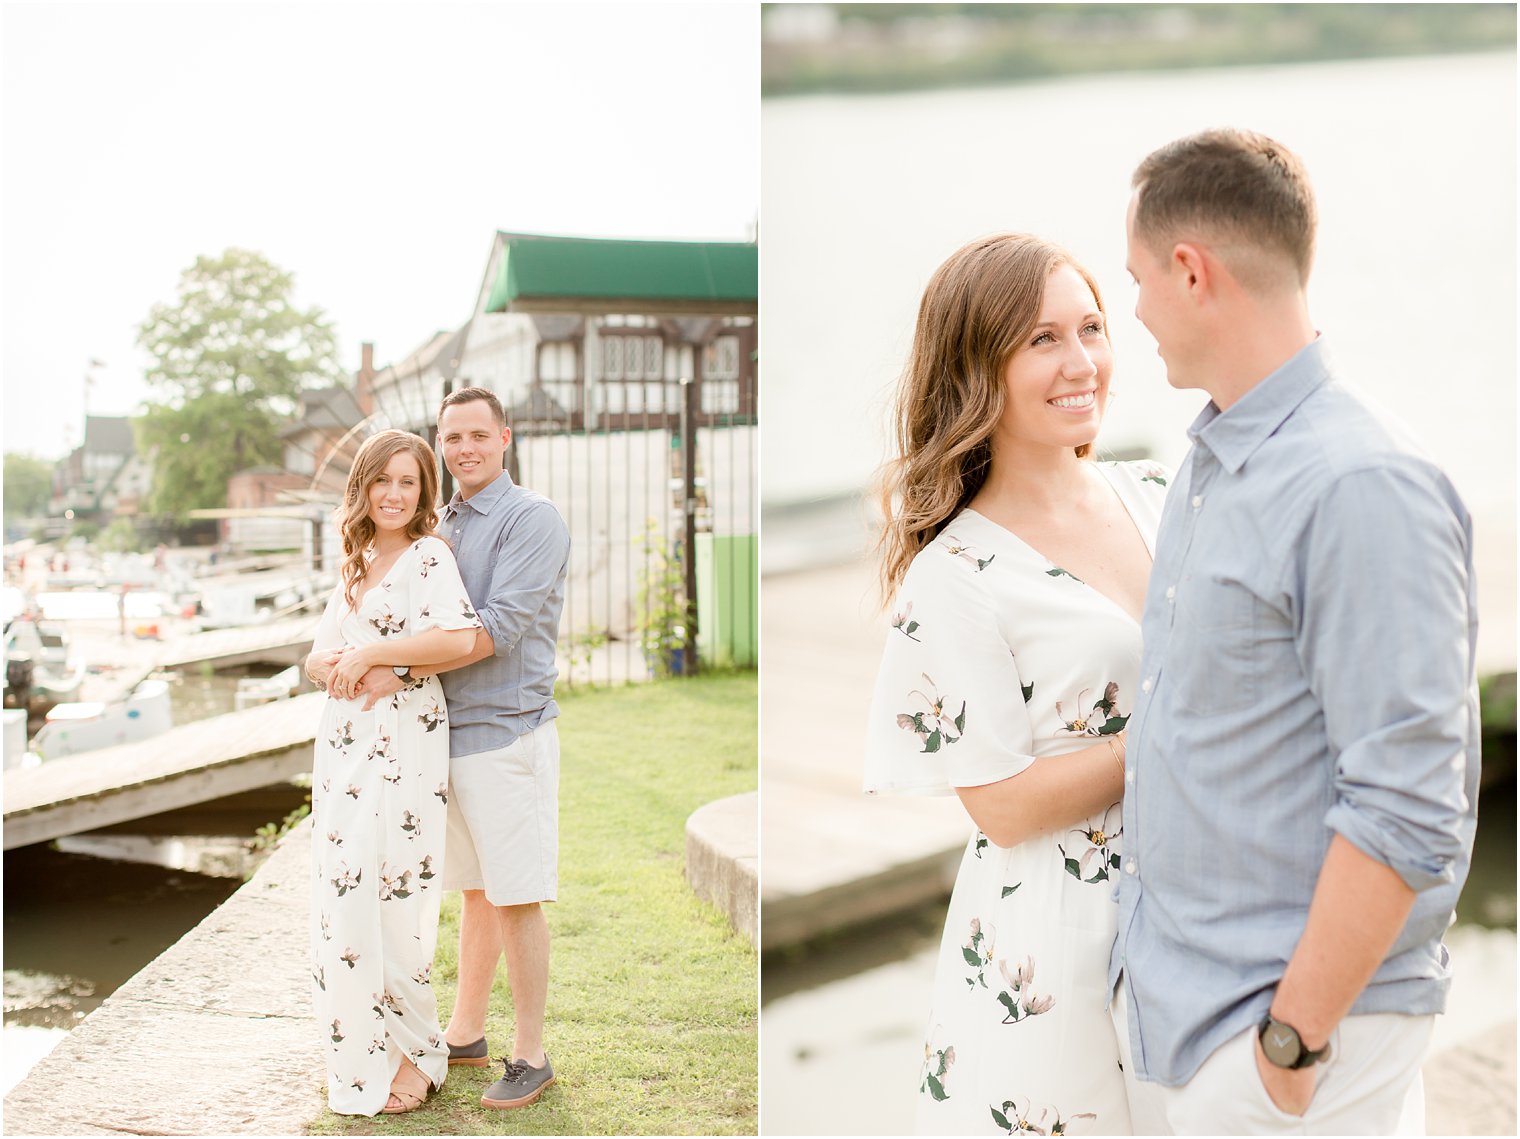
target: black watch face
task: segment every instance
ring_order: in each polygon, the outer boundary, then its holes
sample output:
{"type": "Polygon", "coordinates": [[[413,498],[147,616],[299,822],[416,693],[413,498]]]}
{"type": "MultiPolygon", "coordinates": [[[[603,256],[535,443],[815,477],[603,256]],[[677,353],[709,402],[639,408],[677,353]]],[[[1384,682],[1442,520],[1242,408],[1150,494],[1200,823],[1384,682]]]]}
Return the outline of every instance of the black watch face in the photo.
{"type": "Polygon", "coordinates": [[[1284,1068],[1291,1068],[1298,1063],[1303,1051],[1302,1045],[1296,1030],[1269,1018],[1264,1024],[1260,1037],[1264,1052],[1268,1060],[1276,1066],[1284,1068]]]}

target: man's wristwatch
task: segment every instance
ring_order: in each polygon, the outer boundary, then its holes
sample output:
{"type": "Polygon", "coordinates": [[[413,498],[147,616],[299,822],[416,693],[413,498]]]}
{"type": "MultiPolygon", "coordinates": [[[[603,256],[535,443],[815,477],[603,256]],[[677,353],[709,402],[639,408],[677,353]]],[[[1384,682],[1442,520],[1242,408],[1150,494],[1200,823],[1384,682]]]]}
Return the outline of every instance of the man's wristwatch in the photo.
{"type": "Polygon", "coordinates": [[[1258,1033],[1263,1052],[1269,1062],[1278,1067],[1290,1070],[1297,1070],[1328,1059],[1330,1054],[1330,1042],[1315,1052],[1305,1047],[1296,1028],[1275,1019],[1268,1010],[1260,1023],[1258,1033]]]}
{"type": "Polygon", "coordinates": [[[404,682],[409,682],[411,679],[410,666],[398,665],[392,667],[393,673],[404,682]]]}

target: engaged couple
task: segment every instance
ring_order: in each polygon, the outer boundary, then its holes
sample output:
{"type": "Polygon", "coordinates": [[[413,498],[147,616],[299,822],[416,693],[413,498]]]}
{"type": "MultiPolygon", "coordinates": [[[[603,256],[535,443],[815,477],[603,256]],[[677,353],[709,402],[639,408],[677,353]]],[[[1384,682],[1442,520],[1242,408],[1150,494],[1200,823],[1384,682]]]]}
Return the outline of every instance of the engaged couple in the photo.
{"type": "Polygon", "coordinates": [[[499,960],[506,958],[516,1031],[500,1078],[482,1096],[485,1108],[517,1108],[533,1102],[555,1079],[543,1042],[550,937],[541,904],[557,897],[558,768],[554,658],[569,552],[569,531],[549,500],[515,485],[501,463],[511,435],[498,399],[484,388],[467,388],[445,397],[437,420],[443,460],[459,489],[438,515],[438,462],[426,440],[404,431],[382,431],[364,442],[354,462],[340,510],[344,557],[341,578],[322,618],[305,670],[329,692],[317,736],[313,781],[312,975],[316,1016],[325,1033],[330,1108],[352,1116],[410,1112],[443,1084],[449,1065],[488,1066],[485,1015],[499,960]],[[430,978],[443,890],[463,890],[456,1001],[449,1021],[441,1030],[430,978]]]}
{"type": "Polygon", "coordinates": [[[952,255],[928,282],[895,411],[896,451],[883,485],[882,585],[892,616],[867,734],[867,790],[958,794],[977,830],[965,849],[943,935],[919,1081],[918,1131],[933,1134],[1424,1134],[1421,1063],[1451,978],[1443,937],[1469,867],[1480,769],[1471,519],[1445,474],[1344,380],[1307,310],[1317,217],[1307,172],[1293,152],[1261,134],[1223,128],[1180,139],[1150,154],[1135,171],[1125,227],[1137,317],[1154,336],[1171,385],[1206,393],[1181,469],[1093,459],[1115,363],[1099,284],[1065,249],[1016,233],[974,242],[952,255]]]}

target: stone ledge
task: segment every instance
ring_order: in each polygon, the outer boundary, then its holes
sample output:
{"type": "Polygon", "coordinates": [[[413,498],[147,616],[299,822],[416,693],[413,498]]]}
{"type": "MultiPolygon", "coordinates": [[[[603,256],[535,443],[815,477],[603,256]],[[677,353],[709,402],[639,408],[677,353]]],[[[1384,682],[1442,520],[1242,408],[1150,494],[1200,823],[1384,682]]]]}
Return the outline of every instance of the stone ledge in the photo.
{"type": "Polygon", "coordinates": [[[309,924],[310,819],[290,833],[249,883],[114,993],[4,1098],[6,1134],[300,1134],[325,1108],[325,1083],[319,1033],[309,1005],[309,924]]]}
{"type": "Polygon", "coordinates": [[[691,814],[686,823],[686,876],[696,894],[726,912],[735,930],[759,945],[758,827],[758,792],[749,792],[708,803],[691,814]]]}

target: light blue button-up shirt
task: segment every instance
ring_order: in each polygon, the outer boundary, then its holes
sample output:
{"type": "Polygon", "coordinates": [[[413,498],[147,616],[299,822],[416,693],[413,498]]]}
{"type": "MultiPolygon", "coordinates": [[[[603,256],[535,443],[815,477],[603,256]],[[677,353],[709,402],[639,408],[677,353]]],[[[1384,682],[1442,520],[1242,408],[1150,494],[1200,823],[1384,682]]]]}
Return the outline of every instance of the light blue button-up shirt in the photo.
{"type": "Polygon", "coordinates": [[[1413,913],[1351,1013],[1442,1011],[1450,973],[1442,939],[1467,872],[1475,829],[1479,765],[1479,722],[1474,662],[1476,613],[1470,518],[1449,480],[1402,431],[1336,378],[1326,347],[1316,339],[1222,414],[1211,401],[1188,431],[1193,444],[1164,506],[1144,616],[1141,689],[1130,724],[1118,930],[1109,983],[1126,976],[1132,1056],[1140,1078],[1175,1086],[1187,1082],[1215,1048],[1261,1019],[1302,933],[1322,860],[1335,833],[1394,870],[1417,892],[1413,913]]]}
{"type": "Polygon", "coordinates": [[[515,485],[504,470],[494,481],[466,500],[457,494],[444,508],[439,529],[453,548],[464,585],[484,627],[494,641],[494,654],[466,667],[440,674],[448,707],[450,752],[452,758],[505,747],[521,735],[559,714],[552,692],[557,675],[555,656],[569,555],[569,533],[557,509],[547,498],[515,485]]]}

